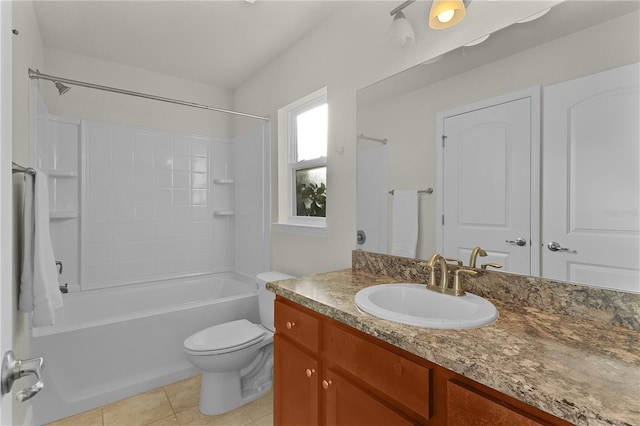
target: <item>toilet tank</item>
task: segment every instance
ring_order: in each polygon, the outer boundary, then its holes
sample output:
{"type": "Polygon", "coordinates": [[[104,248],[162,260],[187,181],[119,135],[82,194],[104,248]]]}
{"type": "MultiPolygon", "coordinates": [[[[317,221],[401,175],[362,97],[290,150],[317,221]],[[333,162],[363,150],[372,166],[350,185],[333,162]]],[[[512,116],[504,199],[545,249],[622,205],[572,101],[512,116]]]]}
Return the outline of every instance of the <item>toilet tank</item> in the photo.
{"type": "Polygon", "coordinates": [[[257,275],[258,296],[259,312],[262,325],[271,331],[275,331],[274,322],[274,304],[275,294],[266,289],[266,283],[269,282],[293,278],[293,276],[283,273],[275,271],[268,272],[265,272],[257,275]]]}

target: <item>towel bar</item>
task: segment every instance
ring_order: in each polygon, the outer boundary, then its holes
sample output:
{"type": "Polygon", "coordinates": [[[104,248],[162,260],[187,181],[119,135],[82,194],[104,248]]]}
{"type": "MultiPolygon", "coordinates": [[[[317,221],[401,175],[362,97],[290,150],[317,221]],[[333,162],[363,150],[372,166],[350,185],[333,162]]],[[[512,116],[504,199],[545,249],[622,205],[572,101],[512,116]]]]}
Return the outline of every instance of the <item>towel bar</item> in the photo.
{"type": "MultiPolygon", "coordinates": [[[[433,189],[432,188],[428,188],[425,190],[419,190],[416,192],[420,193],[429,194],[433,193],[433,189]]],[[[387,191],[390,193],[388,194],[394,195],[395,191],[395,189],[394,189],[387,191]]]]}

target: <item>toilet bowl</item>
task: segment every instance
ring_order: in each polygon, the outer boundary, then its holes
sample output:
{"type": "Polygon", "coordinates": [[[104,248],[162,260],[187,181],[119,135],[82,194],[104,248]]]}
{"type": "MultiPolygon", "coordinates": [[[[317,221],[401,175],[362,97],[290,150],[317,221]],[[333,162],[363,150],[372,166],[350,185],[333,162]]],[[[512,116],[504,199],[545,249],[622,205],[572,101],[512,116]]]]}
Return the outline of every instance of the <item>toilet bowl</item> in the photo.
{"type": "Polygon", "coordinates": [[[204,415],[215,415],[224,413],[259,398],[271,389],[273,380],[273,372],[274,294],[266,290],[265,283],[294,277],[278,272],[268,272],[257,275],[258,301],[261,324],[255,324],[245,319],[237,320],[213,326],[197,332],[187,338],[184,342],[184,348],[187,359],[202,372],[199,409],[204,415]]]}

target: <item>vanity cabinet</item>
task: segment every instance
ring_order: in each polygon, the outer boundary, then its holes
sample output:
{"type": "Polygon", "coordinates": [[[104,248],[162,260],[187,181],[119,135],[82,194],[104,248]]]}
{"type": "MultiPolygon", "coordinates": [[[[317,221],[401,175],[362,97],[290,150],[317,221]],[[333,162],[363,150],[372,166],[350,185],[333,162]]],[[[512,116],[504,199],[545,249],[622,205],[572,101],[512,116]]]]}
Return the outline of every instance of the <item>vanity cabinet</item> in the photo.
{"type": "Polygon", "coordinates": [[[274,420],[276,425],[413,425],[425,423],[429,412],[429,369],[389,351],[352,333],[349,328],[300,306],[278,298],[275,307],[275,322],[276,330],[274,349],[274,420]]]}
{"type": "Polygon", "coordinates": [[[449,425],[453,426],[474,425],[569,425],[569,423],[405,351],[278,296],[275,303],[274,396],[274,424],[278,426],[325,425],[449,425]]]}
{"type": "Polygon", "coordinates": [[[276,373],[276,385],[274,391],[274,399],[280,402],[276,405],[274,415],[277,420],[276,424],[289,425],[304,425],[315,426],[319,424],[319,374],[319,359],[302,350],[299,346],[280,336],[275,336],[274,353],[274,369],[276,373]]]}
{"type": "Polygon", "coordinates": [[[471,387],[452,379],[447,381],[447,426],[463,426],[473,424],[500,426],[510,426],[514,425],[525,426],[547,425],[552,424],[509,405],[503,401],[485,394],[471,387]]]}

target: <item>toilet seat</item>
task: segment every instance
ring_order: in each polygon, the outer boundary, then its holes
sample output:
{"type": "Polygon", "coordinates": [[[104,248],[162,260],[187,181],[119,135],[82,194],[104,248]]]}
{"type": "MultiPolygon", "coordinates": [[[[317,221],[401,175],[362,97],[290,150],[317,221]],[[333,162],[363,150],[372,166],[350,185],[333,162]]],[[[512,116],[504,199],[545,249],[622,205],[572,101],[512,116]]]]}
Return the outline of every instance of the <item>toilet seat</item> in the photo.
{"type": "Polygon", "coordinates": [[[253,345],[263,340],[268,332],[264,328],[245,319],[241,319],[207,328],[193,334],[184,341],[184,347],[187,352],[193,355],[210,355],[223,354],[236,351],[253,345]]]}

